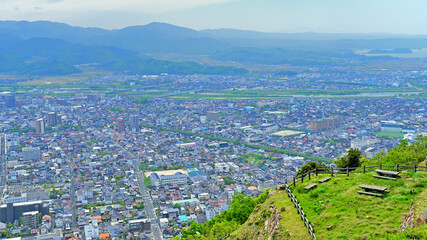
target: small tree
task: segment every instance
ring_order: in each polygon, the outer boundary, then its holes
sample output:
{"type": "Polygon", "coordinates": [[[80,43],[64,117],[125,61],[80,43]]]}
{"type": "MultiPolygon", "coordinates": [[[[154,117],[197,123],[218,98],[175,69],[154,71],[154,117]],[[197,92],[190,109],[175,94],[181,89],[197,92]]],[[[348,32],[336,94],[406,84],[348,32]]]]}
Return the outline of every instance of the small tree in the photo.
{"type": "Polygon", "coordinates": [[[347,153],[347,154],[336,161],[335,162],[338,168],[355,167],[360,167],[361,165],[361,161],[360,161],[362,154],[362,152],[358,149],[351,148],[347,153]]]}
{"type": "Polygon", "coordinates": [[[326,168],[326,165],[323,163],[318,163],[313,161],[309,161],[311,162],[308,162],[301,167],[301,169],[299,169],[296,175],[296,176],[300,176],[306,174],[308,172],[317,168],[326,168]]]}

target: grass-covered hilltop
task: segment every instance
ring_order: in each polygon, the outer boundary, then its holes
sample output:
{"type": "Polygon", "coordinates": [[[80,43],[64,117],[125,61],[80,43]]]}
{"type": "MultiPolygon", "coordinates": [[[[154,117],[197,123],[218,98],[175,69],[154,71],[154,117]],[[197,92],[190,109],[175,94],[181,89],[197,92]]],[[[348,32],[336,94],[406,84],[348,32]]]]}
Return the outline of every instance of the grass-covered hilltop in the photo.
{"type": "MultiPolygon", "coordinates": [[[[297,199],[307,219],[313,228],[316,239],[427,239],[427,212],[427,175],[426,157],[427,153],[427,136],[411,143],[404,141],[396,148],[391,150],[387,153],[378,154],[375,158],[367,160],[356,151],[350,150],[348,154],[337,161],[337,165],[342,168],[331,173],[329,169],[320,170],[324,166],[311,162],[300,172],[298,176],[304,176],[303,182],[297,177],[296,183],[288,183],[289,189],[297,199]],[[374,196],[357,193],[364,190],[359,185],[378,186],[388,188],[385,192],[373,192],[383,196],[374,196]],[[379,174],[373,170],[380,169],[384,170],[399,171],[399,177],[393,180],[374,177],[379,174]],[[320,182],[318,181],[330,177],[328,181],[320,182]],[[313,184],[317,185],[309,189],[306,188],[313,184]],[[347,165],[349,170],[347,174],[347,165]],[[310,179],[308,176],[310,170],[310,179]]],[[[175,239],[313,239],[308,230],[284,186],[278,186],[277,190],[270,190],[263,193],[257,198],[251,198],[240,194],[234,197],[229,209],[204,224],[191,223],[175,239]]]]}

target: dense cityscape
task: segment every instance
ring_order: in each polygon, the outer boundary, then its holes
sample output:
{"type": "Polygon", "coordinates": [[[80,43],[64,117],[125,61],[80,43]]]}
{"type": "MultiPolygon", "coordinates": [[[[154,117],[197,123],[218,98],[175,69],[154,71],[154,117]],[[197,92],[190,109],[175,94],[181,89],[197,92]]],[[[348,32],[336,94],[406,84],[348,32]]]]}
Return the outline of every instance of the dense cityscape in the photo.
{"type": "Polygon", "coordinates": [[[173,75],[151,76],[94,76],[76,84],[90,87],[46,87],[2,93],[1,134],[1,184],[2,204],[0,208],[0,226],[2,237],[17,237],[25,239],[168,239],[176,235],[191,222],[204,223],[227,209],[234,195],[240,193],[254,197],[269,188],[291,181],[302,165],[312,160],[331,165],[350,148],[361,149],[364,158],[369,159],[398,145],[401,138],[412,142],[420,135],[426,135],[426,99],[416,96],[423,93],[404,79],[421,77],[425,72],[405,72],[385,73],[382,77],[387,78],[393,75],[396,80],[375,86],[365,85],[363,79],[372,77],[355,76],[355,80],[333,83],[337,76],[316,84],[309,79],[326,78],[322,73],[303,73],[290,76],[273,76],[278,80],[270,80],[271,76],[253,77],[193,76],[173,75]],[[331,89],[349,91],[341,95],[322,96],[309,93],[314,89],[331,89]],[[91,80],[107,86],[101,91],[91,89],[91,80]],[[122,89],[110,91],[109,84],[119,81],[122,89]],[[370,89],[380,90],[369,95],[352,96],[370,89]],[[300,84],[291,89],[289,83],[302,79],[300,84]],[[281,91],[294,91],[289,96],[280,96],[281,91]],[[256,94],[268,88],[272,89],[262,96],[256,94]],[[398,93],[392,90],[400,85],[404,89],[398,93]]]}
{"type": "Polygon", "coordinates": [[[359,1],[213,0],[0,0],[0,240],[348,240],[427,240],[427,27],[426,1],[363,0],[359,1]]]}

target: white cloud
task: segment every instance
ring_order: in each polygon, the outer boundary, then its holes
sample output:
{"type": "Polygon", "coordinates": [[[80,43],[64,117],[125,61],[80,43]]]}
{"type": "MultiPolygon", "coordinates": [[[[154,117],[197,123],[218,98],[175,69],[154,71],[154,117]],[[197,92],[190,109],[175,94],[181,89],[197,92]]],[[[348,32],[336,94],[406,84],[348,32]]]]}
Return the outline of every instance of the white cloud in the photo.
{"type": "Polygon", "coordinates": [[[7,11],[17,11],[14,9],[19,9],[20,12],[32,14],[35,11],[40,12],[41,9],[46,12],[85,13],[96,11],[119,11],[150,14],[156,14],[170,11],[190,8],[205,5],[227,2],[233,0],[0,0],[0,13],[4,13],[8,16],[7,11]]]}

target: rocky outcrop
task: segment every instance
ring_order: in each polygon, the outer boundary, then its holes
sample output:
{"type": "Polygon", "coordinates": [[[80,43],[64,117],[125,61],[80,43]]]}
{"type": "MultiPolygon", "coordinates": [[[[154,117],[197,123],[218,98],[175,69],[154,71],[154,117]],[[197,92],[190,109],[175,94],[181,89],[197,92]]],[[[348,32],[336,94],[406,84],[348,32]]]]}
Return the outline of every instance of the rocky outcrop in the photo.
{"type": "MultiPolygon", "coordinates": [[[[281,209],[277,209],[276,205],[269,205],[267,209],[262,210],[257,217],[250,222],[251,226],[253,230],[251,235],[252,239],[276,239],[275,236],[280,226],[280,222],[282,218],[280,214],[281,211],[287,211],[284,207],[281,209]]],[[[256,212],[260,209],[255,209],[254,212],[256,212]]]]}
{"type": "MultiPolygon", "coordinates": [[[[270,218],[265,219],[263,235],[265,236],[273,236],[278,228],[279,228],[280,221],[282,218],[281,214],[280,216],[280,211],[275,207],[277,206],[272,205],[271,207],[270,205],[269,212],[271,213],[270,218]]],[[[268,238],[270,239],[272,237],[268,238]]]]}
{"type": "Polygon", "coordinates": [[[416,226],[421,226],[419,225],[427,224],[427,209],[426,209],[422,211],[417,218],[416,222],[416,226]]]}
{"type": "Polygon", "coordinates": [[[402,232],[407,228],[413,227],[414,222],[415,206],[413,201],[411,205],[411,206],[408,212],[405,216],[398,231],[398,232],[402,232]]]}

